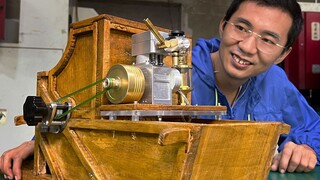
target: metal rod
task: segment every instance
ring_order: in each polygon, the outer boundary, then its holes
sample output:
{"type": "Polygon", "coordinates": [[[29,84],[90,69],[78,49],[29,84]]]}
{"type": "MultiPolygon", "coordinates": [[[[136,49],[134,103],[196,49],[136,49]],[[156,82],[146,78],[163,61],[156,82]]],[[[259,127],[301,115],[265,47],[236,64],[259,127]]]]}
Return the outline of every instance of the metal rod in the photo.
{"type": "Polygon", "coordinates": [[[165,45],[165,40],[161,35],[159,32],[160,31],[157,31],[155,27],[152,23],[147,17],[145,20],[144,18],[144,21],[149,29],[157,39],[160,43],[161,45],[165,45]]]}

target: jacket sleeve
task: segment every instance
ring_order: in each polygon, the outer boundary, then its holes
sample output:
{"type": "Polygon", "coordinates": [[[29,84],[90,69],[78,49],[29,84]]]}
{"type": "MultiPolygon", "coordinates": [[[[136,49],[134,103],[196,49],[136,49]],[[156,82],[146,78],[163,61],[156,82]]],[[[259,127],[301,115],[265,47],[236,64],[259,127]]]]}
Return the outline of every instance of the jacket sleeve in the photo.
{"type": "Polygon", "coordinates": [[[291,141],[297,144],[305,144],[309,146],[316,152],[317,156],[317,165],[320,165],[320,118],[318,113],[311,107],[309,105],[305,98],[302,95],[290,82],[289,85],[284,88],[285,95],[286,101],[285,105],[282,109],[282,114],[284,123],[291,125],[291,129],[290,132],[284,140],[283,142],[279,141],[280,142],[279,147],[279,151],[283,150],[285,143],[291,141]]]}

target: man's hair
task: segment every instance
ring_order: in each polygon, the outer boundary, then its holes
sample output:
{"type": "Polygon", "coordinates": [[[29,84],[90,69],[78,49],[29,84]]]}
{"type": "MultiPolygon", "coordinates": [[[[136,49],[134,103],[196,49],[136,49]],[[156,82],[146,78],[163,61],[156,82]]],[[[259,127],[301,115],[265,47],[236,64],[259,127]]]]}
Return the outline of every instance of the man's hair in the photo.
{"type": "Polygon", "coordinates": [[[292,20],[292,25],[288,33],[287,42],[285,46],[286,48],[285,50],[290,49],[288,48],[292,46],[299,35],[302,29],[303,23],[303,19],[301,10],[300,5],[295,1],[297,0],[233,0],[226,13],[225,18],[228,21],[234,13],[238,10],[240,5],[244,2],[248,1],[253,2],[260,6],[272,7],[277,8],[289,14],[293,21],[292,20]]]}

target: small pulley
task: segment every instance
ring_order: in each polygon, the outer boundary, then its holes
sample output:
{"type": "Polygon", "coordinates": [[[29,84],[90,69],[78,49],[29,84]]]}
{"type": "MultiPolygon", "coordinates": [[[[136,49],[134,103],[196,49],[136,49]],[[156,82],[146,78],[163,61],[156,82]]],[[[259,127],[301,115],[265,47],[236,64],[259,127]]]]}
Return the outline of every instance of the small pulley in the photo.
{"type": "Polygon", "coordinates": [[[40,123],[41,124],[40,129],[41,132],[47,132],[58,133],[62,131],[67,123],[70,117],[70,113],[65,116],[60,116],[64,113],[71,109],[71,103],[61,103],[53,102],[49,104],[45,104],[41,97],[37,96],[28,96],[23,106],[23,111],[24,119],[27,123],[27,125],[31,126],[35,126],[39,124],[40,123]]]}

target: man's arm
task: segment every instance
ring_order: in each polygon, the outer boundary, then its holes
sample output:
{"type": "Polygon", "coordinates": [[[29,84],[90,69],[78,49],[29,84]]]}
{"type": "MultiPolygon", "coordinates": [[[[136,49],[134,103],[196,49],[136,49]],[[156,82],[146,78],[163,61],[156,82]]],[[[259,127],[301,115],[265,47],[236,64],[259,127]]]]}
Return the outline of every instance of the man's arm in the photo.
{"type": "Polygon", "coordinates": [[[19,146],[17,147],[4,152],[1,157],[0,162],[0,171],[4,174],[5,178],[12,179],[21,179],[21,167],[23,160],[32,155],[34,151],[34,140],[30,140],[32,141],[27,141],[23,143],[19,146]]]}

